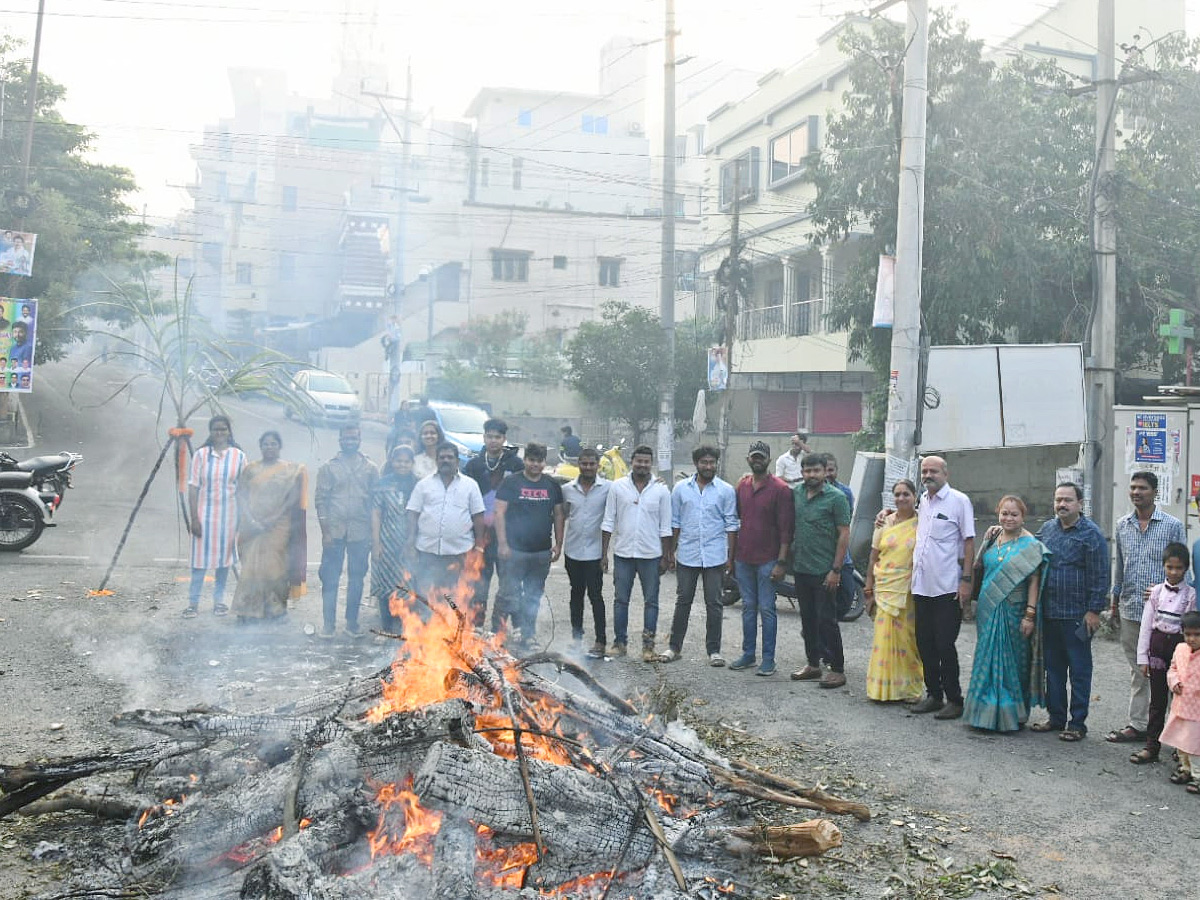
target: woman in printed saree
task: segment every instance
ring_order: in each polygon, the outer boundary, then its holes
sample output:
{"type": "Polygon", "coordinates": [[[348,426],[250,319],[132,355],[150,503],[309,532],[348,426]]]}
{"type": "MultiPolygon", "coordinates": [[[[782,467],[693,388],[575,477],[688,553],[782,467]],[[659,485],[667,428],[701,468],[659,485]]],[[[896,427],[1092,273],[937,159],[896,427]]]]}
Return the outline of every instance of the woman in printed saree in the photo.
{"type": "Polygon", "coordinates": [[[986,541],[980,553],[982,573],[976,618],[977,637],[972,674],[964,705],[964,718],[970,726],[991,731],[1017,731],[1025,725],[1031,706],[1044,706],[1043,673],[1038,635],[1040,586],[1050,551],[1024,528],[1025,505],[1019,497],[1003,496],[997,507],[1000,529],[993,539],[986,541]]]}
{"type": "Polygon", "coordinates": [[[286,614],[289,597],[301,597],[305,592],[307,561],[306,515],[307,511],[307,475],[304,465],[280,459],[282,440],[277,431],[266,431],[258,441],[262,459],[247,466],[239,482],[239,504],[241,519],[239,534],[240,576],[233,606],[240,623],[280,618],[286,614]]]}
{"type": "Polygon", "coordinates": [[[401,622],[391,614],[390,599],[396,588],[406,583],[405,558],[408,530],[407,503],[417,479],[413,474],[414,453],[411,447],[400,443],[390,451],[386,467],[372,495],[372,529],[371,592],[379,604],[382,631],[391,634],[399,634],[401,622]]]}
{"type": "Polygon", "coordinates": [[[923,671],[915,639],[915,610],[911,595],[911,577],[918,519],[915,508],[917,489],[911,481],[899,480],[893,487],[895,510],[873,534],[870,563],[864,591],[867,611],[874,619],[874,634],[866,681],[867,697],[878,702],[917,699],[923,691],[923,671]]]}

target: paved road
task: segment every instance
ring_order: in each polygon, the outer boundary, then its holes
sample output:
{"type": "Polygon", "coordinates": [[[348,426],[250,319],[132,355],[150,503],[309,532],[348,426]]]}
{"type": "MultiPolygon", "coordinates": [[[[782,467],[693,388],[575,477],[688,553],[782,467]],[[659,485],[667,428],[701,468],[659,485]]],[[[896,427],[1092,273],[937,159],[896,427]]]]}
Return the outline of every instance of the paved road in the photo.
{"type": "MultiPolygon", "coordinates": [[[[120,708],[208,701],[254,709],[385,663],[389,648],[369,641],[322,644],[304,636],[299,624],[318,618],[317,580],[288,623],[243,631],[224,618],[182,622],[186,544],[170,477],[159,476],[113,580],[114,598],[89,601],[83,589],[98,582],[158,447],[152,385],[136,384],[127,397],[102,408],[74,408],[65,395],[73,368],[60,364],[39,369],[40,390],[29,405],[37,433],[36,451],[79,449],[87,458],[62,511],[61,524],[26,553],[0,560],[0,686],[7,705],[0,726],[3,757],[82,751],[114,738],[105,721],[120,708]]],[[[866,826],[847,825],[847,847],[860,847],[904,809],[942,812],[971,825],[952,852],[1011,853],[1034,885],[1056,884],[1070,898],[1187,896],[1200,829],[1200,800],[1167,783],[1167,764],[1135,767],[1127,763],[1128,748],[1105,744],[1100,735],[1124,722],[1126,669],[1117,644],[1098,642],[1091,737],[1076,746],[1038,735],[992,736],[868,702],[861,691],[872,626],[866,618],[845,628],[850,686],[837,692],[703,665],[703,605],[698,603],[682,662],[667,666],[624,660],[597,664],[597,675],[619,689],[645,689],[663,683],[703,704],[691,708],[785,747],[823,747],[820,757],[868,784],[885,816],[866,826]]],[[[237,439],[253,453],[261,430],[276,427],[284,433],[285,455],[314,467],[336,450],[333,431],[308,433],[265,405],[243,404],[232,409],[237,439]]],[[[565,574],[555,567],[539,632],[556,649],[564,649],[568,635],[565,574]]],[[[801,663],[799,618],[786,607],[781,616],[780,665],[782,672],[801,663]]],[[[94,403],[120,383],[115,373],[76,392],[76,403],[94,403]]],[[[740,607],[726,611],[724,649],[732,656],[739,643],[740,607]]],[[[660,632],[665,635],[673,606],[673,578],[664,585],[660,632]]],[[[974,629],[967,627],[960,642],[964,671],[969,671],[974,629]]],[[[369,425],[365,448],[379,456],[383,428],[369,425]]],[[[316,562],[318,541],[314,522],[311,559],[316,562]]]]}

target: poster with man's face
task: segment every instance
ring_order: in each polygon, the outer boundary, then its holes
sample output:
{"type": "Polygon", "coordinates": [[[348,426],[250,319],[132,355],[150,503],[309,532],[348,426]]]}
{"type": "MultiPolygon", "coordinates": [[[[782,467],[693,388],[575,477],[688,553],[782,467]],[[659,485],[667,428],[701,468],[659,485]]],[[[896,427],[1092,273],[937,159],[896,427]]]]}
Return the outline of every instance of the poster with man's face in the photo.
{"type": "Polygon", "coordinates": [[[33,365],[37,319],[37,300],[0,298],[0,392],[30,393],[32,389],[33,377],[33,365]]]}
{"type": "Polygon", "coordinates": [[[5,229],[0,232],[0,273],[27,277],[31,277],[37,234],[5,229]]]}

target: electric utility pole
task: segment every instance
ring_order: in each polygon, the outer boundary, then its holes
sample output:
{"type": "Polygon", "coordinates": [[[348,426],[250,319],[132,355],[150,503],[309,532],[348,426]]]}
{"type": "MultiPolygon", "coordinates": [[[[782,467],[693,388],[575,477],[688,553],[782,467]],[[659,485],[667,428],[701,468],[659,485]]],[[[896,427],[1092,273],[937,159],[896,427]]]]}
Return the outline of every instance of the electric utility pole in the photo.
{"type": "Polygon", "coordinates": [[[1112,534],[1112,494],[1115,474],[1113,457],[1112,412],[1115,398],[1116,268],[1116,214],[1114,190],[1116,97],[1114,0],[1098,0],[1098,17],[1096,103],[1096,154],[1092,188],[1094,279],[1094,307],[1086,368],[1087,441],[1085,445],[1085,482],[1090,494],[1091,516],[1106,536],[1112,534]]]}
{"type": "Polygon", "coordinates": [[[40,47],[44,14],[45,0],[39,0],[35,32],[35,37],[31,61],[28,95],[27,124],[24,144],[22,186],[22,192],[28,191],[29,183],[34,125],[38,91],[38,76],[40,53],[40,47]]]}
{"type": "Polygon", "coordinates": [[[732,203],[732,215],[730,231],[730,252],[723,266],[726,270],[725,283],[725,305],[724,338],[725,362],[728,372],[725,389],[722,393],[718,429],[718,448],[721,454],[719,462],[719,475],[725,478],[728,456],[730,407],[732,400],[733,356],[741,281],[740,244],[739,230],[740,226],[741,165],[734,162],[734,189],[732,203]]]}
{"type": "Polygon", "coordinates": [[[674,370],[675,348],[675,129],[675,33],[675,15],[674,0],[665,0],[663,139],[660,285],[660,319],[664,337],[663,350],[666,357],[666,374],[660,387],[659,414],[657,437],[657,469],[667,485],[673,484],[674,398],[676,375],[674,370]]]}
{"type": "Polygon", "coordinates": [[[928,54],[928,0],[908,0],[908,20],[906,30],[906,54],[903,64],[903,96],[896,251],[894,321],[892,332],[888,411],[885,439],[887,458],[885,492],[902,475],[899,467],[911,465],[918,450],[918,416],[921,402],[918,372],[920,360],[922,261],[928,54]]]}

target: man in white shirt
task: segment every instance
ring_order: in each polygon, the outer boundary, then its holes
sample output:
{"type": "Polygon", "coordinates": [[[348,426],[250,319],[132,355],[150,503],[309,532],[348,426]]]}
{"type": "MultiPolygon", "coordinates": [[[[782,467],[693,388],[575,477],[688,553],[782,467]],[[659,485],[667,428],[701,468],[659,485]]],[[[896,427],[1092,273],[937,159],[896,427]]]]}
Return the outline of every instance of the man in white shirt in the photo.
{"type": "Polygon", "coordinates": [[[635,574],[641,583],[644,603],[643,662],[657,662],[655,647],[660,576],[671,565],[671,495],[666,485],[652,480],[653,451],[649,446],[639,445],[632,453],[630,474],[613,482],[608,494],[602,526],[602,567],[607,572],[609,547],[611,543],[614,560],[614,634],[613,657],[621,657],[627,654],[628,611],[635,574]]]}
{"type": "Polygon", "coordinates": [[[971,502],[965,494],[949,487],[947,463],[941,457],[929,456],[921,460],[921,478],[925,490],[918,508],[918,527],[913,559],[912,590],[916,614],[916,641],[923,666],[927,696],[911,708],[914,713],[934,712],[937,719],[955,719],[961,717],[963,696],[959,676],[959,665],[955,646],[962,620],[962,611],[972,596],[971,572],[974,556],[974,517],[971,502]]]}
{"type": "Polygon", "coordinates": [[[566,508],[566,536],[564,546],[565,567],[570,581],[570,615],[573,641],[579,646],[583,639],[583,617],[585,592],[591,606],[596,641],[586,655],[593,659],[602,659],[606,650],[606,613],[603,599],[602,526],[611,482],[598,476],[599,454],[593,447],[583,447],[578,456],[579,477],[563,486],[564,504],[566,508]]]}
{"type": "Polygon", "coordinates": [[[803,480],[801,460],[804,455],[810,452],[807,442],[807,434],[798,431],[791,436],[789,450],[784,453],[777,459],[775,469],[776,475],[790,486],[800,484],[803,480]]]}
{"type": "Polygon", "coordinates": [[[464,613],[470,614],[467,607],[474,595],[473,585],[464,585],[462,591],[456,591],[468,552],[482,552],[485,532],[483,498],[476,481],[459,473],[457,447],[444,441],[436,447],[437,471],[419,481],[414,488],[407,504],[410,547],[416,550],[418,584],[428,602],[435,603],[444,593],[451,593],[464,613]]]}

